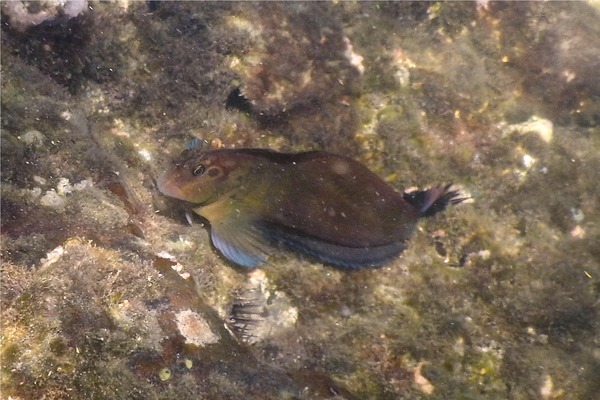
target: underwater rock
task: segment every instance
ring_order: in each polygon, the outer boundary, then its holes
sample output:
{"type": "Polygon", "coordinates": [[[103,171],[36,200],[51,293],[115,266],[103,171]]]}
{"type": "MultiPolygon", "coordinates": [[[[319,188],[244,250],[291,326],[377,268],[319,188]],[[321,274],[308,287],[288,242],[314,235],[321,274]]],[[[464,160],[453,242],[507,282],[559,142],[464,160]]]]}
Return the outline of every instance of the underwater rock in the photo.
{"type": "Polygon", "coordinates": [[[245,45],[233,51],[225,61],[238,77],[236,86],[232,89],[230,98],[235,99],[230,105],[249,115],[266,128],[276,129],[296,142],[313,141],[355,152],[356,148],[349,140],[357,120],[352,104],[362,84],[361,74],[364,68],[356,48],[344,33],[334,6],[326,3],[284,3],[269,2],[256,4],[251,7],[243,3],[238,4],[239,13],[224,20],[233,36],[244,37],[245,45]]]}
{"type": "Polygon", "coordinates": [[[241,78],[240,92],[259,114],[269,116],[276,116],[282,113],[288,113],[300,108],[314,109],[315,104],[321,104],[352,94],[361,71],[354,66],[346,53],[350,50],[348,39],[344,36],[340,25],[330,7],[324,4],[314,3],[297,4],[261,3],[250,9],[243,7],[243,13],[225,21],[236,34],[248,36],[247,50],[243,54],[230,56],[230,66],[241,78]],[[311,18],[314,14],[319,14],[319,19],[311,18]]]}
{"type": "Polygon", "coordinates": [[[81,240],[70,240],[53,252],[28,285],[11,303],[12,307],[2,317],[3,395],[37,398],[51,392],[61,392],[69,387],[70,396],[81,398],[91,395],[121,399],[135,393],[176,395],[180,389],[164,387],[161,382],[180,383],[195,393],[226,393],[243,388],[249,398],[280,398],[287,393],[322,395],[321,388],[309,382],[304,382],[301,376],[290,377],[256,359],[235,341],[218,316],[204,301],[192,279],[184,278],[172,268],[175,263],[160,257],[149,263],[150,254],[130,255],[125,259],[117,252],[99,248],[81,240]],[[224,380],[235,389],[221,388],[219,383],[224,380]],[[259,372],[261,376],[260,382],[249,383],[259,372]]]}
{"type": "Polygon", "coordinates": [[[542,3],[478,2],[355,2],[266,4],[221,2],[98,2],[86,13],[59,24],[44,23],[21,32],[11,28],[9,15],[2,15],[1,223],[2,396],[17,398],[181,399],[194,398],[303,399],[422,399],[430,390],[435,398],[500,398],[562,397],[594,399],[600,391],[598,372],[600,238],[600,160],[596,92],[598,6],[589,2],[542,3]],[[401,257],[376,270],[344,271],[295,257],[274,257],[262,280],[231,267],[211,248],[207,230],[185,225],[185,213],[156,190],[155,178],[189,135],[219,138],[235,147],[264,147],[292,153],[319,148],[358,160],[393,187],[409,187],[412,183],[465,182],[479,201],[472,207],[453,208],[419,223],[401,257]],[[39,204],[42,197],[52,190],[65,204],[54,209],[39,204]],[[242,107],[227,107],[227,97],[237,93],[242,107]],[[234,332],[236,326],[256,338],[247,340],[234,332]]]}
{"type": "Polygon", "coordinates": [[[27,28],[45,23],[52,23],[58,20],[72,18],[76,17],[85,11],[88,6],[88,0],[53,0],[31,1],[23,1],[13,0],[2,3],[2,12],[9,16],[10,20],[10,26],[19,31],[25,31],[27,28]]]}
{"type": "Polygon", "coordinates": [[[505,5],[493,4],[490,8],[491,15],[498,22],[498,29],[502,32],[501,41],[506,64],[519,70],[522,89],[528,95],[543,101],[546,106],[538,110],[545,116],[554,115],[555,122],[563,124],[571,121],[582,126],[598,126],[600,122],[600,83],[597,72],[600,68],[600,11],[589,4],[554,3],[543,5],[533,2],[506,7],[505,5]]]}

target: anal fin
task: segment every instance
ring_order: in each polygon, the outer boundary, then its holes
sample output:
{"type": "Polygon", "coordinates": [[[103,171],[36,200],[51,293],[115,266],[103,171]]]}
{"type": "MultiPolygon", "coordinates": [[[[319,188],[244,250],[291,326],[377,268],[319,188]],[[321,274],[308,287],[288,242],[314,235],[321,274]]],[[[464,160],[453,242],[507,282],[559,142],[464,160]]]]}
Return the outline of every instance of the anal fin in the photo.
{"type": "Polygon", "coordinates": [[[289,228],[274,223],[264,222],[260,222],[255,225],[270,242],[279,244],[299,252],[304,253],[324,263],[340,267],[357,269],[380,266],[394,258],[402,252],[405,248],[404,243],[400,241],[392,242],[378,246],[362,247],[353,247],[341,245],[319,239],[314,237],[308,236],[289,228]]]}

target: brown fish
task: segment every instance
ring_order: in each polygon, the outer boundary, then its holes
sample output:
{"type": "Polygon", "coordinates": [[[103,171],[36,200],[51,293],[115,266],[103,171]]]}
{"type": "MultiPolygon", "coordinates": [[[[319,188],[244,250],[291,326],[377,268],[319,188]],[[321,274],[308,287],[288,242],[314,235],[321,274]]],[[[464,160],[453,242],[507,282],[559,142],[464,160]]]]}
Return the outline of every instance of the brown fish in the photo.
{"type": "Polygon", "coordinates": [[[251,268],[259,267],[276,248],[284,247],[307,254],[325,263],[342,267],[357,268],[378,266],[392,259],[402,252],[420,217],[432,215],[442,210],[449,204],[456,204],[466,199],[456,190],[451,190],[449,186],[438,186],[427,190],[398,193],[380,178],[361,164],[349,158],[320,151],[297,153],[280,153],[264,149],[221,149],[205,151],[187,151],[171,170],[157,179],[158,189],[165,195],[193,203],[195,212],[210,221],[212,242],[227,259],[236,264],[251,268]]]}

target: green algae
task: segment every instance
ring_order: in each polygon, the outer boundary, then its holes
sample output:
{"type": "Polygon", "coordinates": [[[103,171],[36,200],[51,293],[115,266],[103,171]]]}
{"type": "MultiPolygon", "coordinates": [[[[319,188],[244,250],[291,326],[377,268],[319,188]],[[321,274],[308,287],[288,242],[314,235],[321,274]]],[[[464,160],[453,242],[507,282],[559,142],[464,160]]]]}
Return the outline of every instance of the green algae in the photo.
{"type": "Polygon", "coordinates": [[[166,381],[170,379],[172,374],[170,369],[165,367],[166,368],[164,368],[160,370],[158,375],[160,380],[162,381],[166,381]]]}
{"type": "Polygon", "coordinates": [[[586,3],[358,3],[247,6],[243,3],[170,3],[148,11],[146,3],[132,3],[128,9],[95,2],[94,12],[67,25],[40,27],[18,36],[4,23],[2,41],[2,394],[26,398],[221,398],[245,393],[248,398],[330,398],[333,391],[346,398],[593,398],[598,392],[598,301],[600,294],[599,176],[597,10],[586,3]],[[206,229],[186,225],[183,210],[158,196],[152,178],[183,148],[189,136],[219,137],[225,146],[257,146],[288,150],[324,149],[357,157],[399,189],[450,181],[465,185],[476,202],[421,222],[402,257],[380,269],[347,273],[282,255],[265,272],[267,280],[299,314],[295,326],[262,335],[251,347],[230,335],[225,326],[235,299],[248,280],[246,273],[225,263],[211,247],[206,229]],[[195,310],[223,340],[204,349],[187,345],[174,321],[180,306],[195,310]],[[72,186],[89,179],[91,186],[64,195],[62,208],[43,207],[38,199],[66,178],[72,186]],[[228,96],[238,88],[251,106],[248,110],[225,107],[228,96]],[[522,127],[534,120],[551,123],[552,140],[522,127]],[[346,57],[345,37],[362,60],[363,72],[346,57]],[[26,143],[22,137],[33,129],[43,135],[40,143],[26,143]],[[47,253],[61,246],[67,252],[56,260],[47,253]],[[176,261],[160,261],[163,250],[172,254],[176,261]],[[172,376],[163,382],[158,374],[166,367],[172,376]]]}

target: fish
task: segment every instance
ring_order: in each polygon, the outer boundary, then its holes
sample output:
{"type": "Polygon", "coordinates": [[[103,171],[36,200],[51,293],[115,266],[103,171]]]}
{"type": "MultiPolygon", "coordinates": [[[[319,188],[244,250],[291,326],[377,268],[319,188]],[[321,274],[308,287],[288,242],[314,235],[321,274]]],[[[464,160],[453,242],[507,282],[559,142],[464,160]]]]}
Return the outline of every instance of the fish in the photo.
{"type": "Polygon", "coordinates": [[[170,169],[156,179],[157,188],[163,195],[186,202],[194,212],[209,222],[212,243],[227,260],[242,267],[257,268],[266,265],[270,256],[281,249],[298,252],[325,264],[337,267],[355,269],[382,266],[404,251],[407,243],[419,220],[442,211],[449,205],[463,202],[467,197],[452,185],[438,185],[425,190],[416,190],[400,193],[361,163],[348,157],[319,150],[295,153],[281,153],[269,149],[247,148],[196,149],[192,146],[186,149],[170,169]]]}

